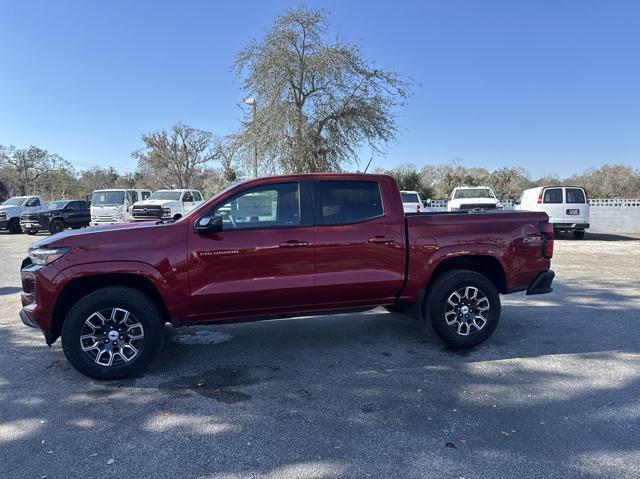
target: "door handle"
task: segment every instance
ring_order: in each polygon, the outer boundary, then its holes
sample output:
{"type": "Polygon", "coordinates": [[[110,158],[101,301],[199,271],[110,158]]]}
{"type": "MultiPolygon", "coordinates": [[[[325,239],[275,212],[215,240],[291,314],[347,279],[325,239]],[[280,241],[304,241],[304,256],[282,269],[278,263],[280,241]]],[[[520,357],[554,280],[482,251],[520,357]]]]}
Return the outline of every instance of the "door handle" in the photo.
{"type": "Polygon", "coordinates": [[[396,240],[394,238],[390,238],[382,236],[374,236],[376,237],[369,238],[368,241],[369,243],[380,244],[385,244],[392,243],[396,240]]]}
{"type": "Polygon", "coordinates": [[[309,243],[305,241],[290,240],[286,242],[284,242],[279,244],[279,247],[284,248],[306,247],[309,246],[309,243]]]}

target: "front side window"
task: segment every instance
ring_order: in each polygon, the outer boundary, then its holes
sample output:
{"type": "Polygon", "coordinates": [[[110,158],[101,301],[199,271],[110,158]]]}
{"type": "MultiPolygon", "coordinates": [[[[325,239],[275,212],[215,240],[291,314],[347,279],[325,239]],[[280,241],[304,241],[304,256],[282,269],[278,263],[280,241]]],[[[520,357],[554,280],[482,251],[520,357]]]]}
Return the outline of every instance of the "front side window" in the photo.
{"type": "Polygon", "coordinates": [[[30,199],[25,203],[25,207],[34,207],[41,206],[41,204],[39,198],[35,197],[30,199]]]}
{"type": "Polygon", "coordinates": [[[378,183],[374,181],[320,181],[319,186],[319,196],[322,224],[327,225],[334,225],[358,223],[384,215],[382,200],[378,183]]]}
{"type": "Polygon", "coordinates": [[[579,188],[566,188],[566,203],[582,204],[586,203],[584,191],[579,188]]]}
{"type": "Polygon", "coordinates": [[[185,192],[183,198],[183,202],[193,202],[193,195],[190,193],[192,192],[185,192]]]}
{"type": "Polygon", "coordinates": [[[553,188],[551,189],[547,189],[544,191],[543,202],[546,204],[563,204],[562,192],[562,188],[553,188]]]}
{"type": "Polygon", "coordinates": [[[141,194],[142,200],[145,200],[149,198],[151,194],[149,191],[143,191],[141,194]]]}
{"type": "Polygon", "coordinates": [[[213,213],[222,216],[224,230],[255,228],[265,228],[295,226],[300,225],[301,221],[300,212],[300,195],[298,183],[282,183],[253,188],[242,193],[215,209],[213,213]]]}

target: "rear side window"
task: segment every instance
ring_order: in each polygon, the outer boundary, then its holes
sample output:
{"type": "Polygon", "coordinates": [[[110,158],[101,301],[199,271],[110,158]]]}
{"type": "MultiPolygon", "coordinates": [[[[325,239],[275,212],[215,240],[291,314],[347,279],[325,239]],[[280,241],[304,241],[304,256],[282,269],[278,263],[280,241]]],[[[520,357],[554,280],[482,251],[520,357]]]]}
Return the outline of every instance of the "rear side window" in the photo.
{"type": "Polygon", "coordinates": [[[192,191],[193,195],[194,201],[202,201],[202,197],[200,193],[201,192],[196,191],[192,191]]]}
{"type": "Polygon", "coordinates": [[[546,204],[563,204],[562,192],[562,188],[551,188],[544,191],[543,202],[546,204]]]}
{"type": "Polygon", "coordinates": [[[576,204],[580,203],[582,204],[586,203],[584,191],[580,188],[566,188],[566,203],[572,203],[576,204]]]}
{"type": "Polygon", "coordinates": [[[373,181],[320,181],[319,186],[319,199],[321,211],[321,217],[323,225],[332,225],[349,224],[361,222],[384,215],[381,195],[378,183],[373,181]]]}

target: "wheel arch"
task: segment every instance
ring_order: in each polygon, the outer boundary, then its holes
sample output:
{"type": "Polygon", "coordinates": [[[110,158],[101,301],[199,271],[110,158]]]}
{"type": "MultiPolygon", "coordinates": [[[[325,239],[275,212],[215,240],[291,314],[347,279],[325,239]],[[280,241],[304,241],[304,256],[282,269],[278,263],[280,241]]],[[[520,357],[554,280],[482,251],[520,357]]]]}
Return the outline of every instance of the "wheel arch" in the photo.
{"type": "Polygon", "coordinates": [[[429,285],[440,275],[448,271],[456,269],[461,269],[473,271],[486,276],[494,285],[499,293],[506,293],[508,288],[507,276],[504,268],[499,259],[492,255],[484,254],[472,254],[470,255],[462,255],[445,258],[438,262],[430,275],[425,289],[428,289],[429,285]]]}
{"type": "Polygon", "coordinates": [[[132,273],[102,273],[93,275],[77,277],[71,280],[65,285],[57,299],[52,316],[52,331],[53,338],[58,338],[61,333],[63,323],[69,311],[81,298],[94,291],[109,286],[118,286],[129,287],[141,291],[151,298],[157,305],[162,313],[164,322],[171,322],[171,317],[163,296],[150,279],[140,274],[132,273]]]}

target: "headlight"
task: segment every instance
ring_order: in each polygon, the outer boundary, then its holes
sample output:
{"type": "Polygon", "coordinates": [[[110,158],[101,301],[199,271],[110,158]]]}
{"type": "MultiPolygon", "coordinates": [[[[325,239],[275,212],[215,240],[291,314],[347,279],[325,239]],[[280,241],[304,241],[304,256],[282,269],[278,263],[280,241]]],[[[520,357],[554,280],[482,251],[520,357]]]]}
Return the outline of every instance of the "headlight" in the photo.
{"type": "Polygon", "coordinates": [[[163,207],[162,210],[163,217],[164,216],[172,215],[171,214],[171,208],[167,207],[163,207]]]}
{"type": "Polygon", "coordinates": [[[70,247],[61,247],[59,248],[40,248],[29,250],[29,257],[33,264],[44,266],[50,264],[66,254],[70,251],[70,247]]]}

